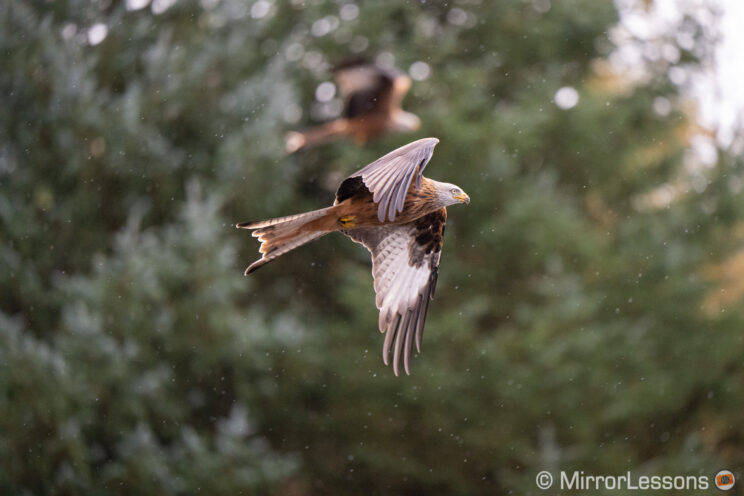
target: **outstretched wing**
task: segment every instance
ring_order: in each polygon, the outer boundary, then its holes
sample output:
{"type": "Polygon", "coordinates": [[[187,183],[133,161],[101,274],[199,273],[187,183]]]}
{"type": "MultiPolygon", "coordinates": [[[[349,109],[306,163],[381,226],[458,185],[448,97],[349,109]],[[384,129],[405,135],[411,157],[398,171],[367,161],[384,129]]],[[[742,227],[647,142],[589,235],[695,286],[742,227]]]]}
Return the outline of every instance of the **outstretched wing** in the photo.
{"type": "Polygon", "coordinates": [[[428,306],[435,292],[446,218],[446,209],[442,208],[410,223],[342,231],[350,238],[368,248],[372,255],[374,284],[377,306],[380,311],[379,330],[386,334],[383,346],[383,362],[388,365],[391,348],[393,352],[393,371],[398,376],[402,356],[404,370],[410,375],[409,362],[414,340],[419,353],[428,306]]]}
{"type": "Polygon", "coordinates": [[[419,188],[424,168],[431,158],[434,148],[439,141],[437,138],[425,138],[408,144],[393,151],[373,162],[350,176],[350,178],[361,177],[365,185],[373,195],[373,201],[378,204],[378,219],[383,223],[387,217],[391,222],[395,220],[396,214],[403,210],[406,196],[413,178],[416,178],[416,188],[419,188]]]}

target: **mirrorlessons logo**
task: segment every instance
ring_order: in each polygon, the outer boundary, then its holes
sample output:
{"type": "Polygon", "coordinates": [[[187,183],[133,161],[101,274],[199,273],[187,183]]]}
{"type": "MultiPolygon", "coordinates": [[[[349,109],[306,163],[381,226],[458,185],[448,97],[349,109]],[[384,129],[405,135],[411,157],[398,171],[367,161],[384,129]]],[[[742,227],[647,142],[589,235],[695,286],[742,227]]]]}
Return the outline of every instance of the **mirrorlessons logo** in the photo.
{"type": "Polygon", "coordinates": [[[570,490],[670,490],[704,490],[710,487],[708,476],[702,475],[698,476],[690,475],[685,476],[659,475],[633,477],[630,471],[623,475],[616,476],[586,475],[583,471],[577,472],[575,471],[571,473],[561,472],[561,489],[570,490]]]}
{"type": "Polygon", "coordinates": [[[718,489],[726,491],[730,490],[734,486],[735,482],[735,478],[732,472],[727,470],[721,470],[716,474],[715,479],[715,484],[718,489]]]}
{"type": "MultiPolygon", "coordinates": [[[[730,470],[720,470],[712,479],[707,475],[649,475],[635,476],[629,471],[622,475],[589,475],[581,471],[566,472],[561,470],[558,482],[561,490],[587,490],[591,491],[604,490],[673,490],[682,491],[710,489],[714,484],[719,490],[728,491],[735,485],[735,476],[730,470]]],[[[553,475],[547,471],[538,472],[535,482],[538,488],[546,490],[552,487],[554,482],[553,475]]]]}

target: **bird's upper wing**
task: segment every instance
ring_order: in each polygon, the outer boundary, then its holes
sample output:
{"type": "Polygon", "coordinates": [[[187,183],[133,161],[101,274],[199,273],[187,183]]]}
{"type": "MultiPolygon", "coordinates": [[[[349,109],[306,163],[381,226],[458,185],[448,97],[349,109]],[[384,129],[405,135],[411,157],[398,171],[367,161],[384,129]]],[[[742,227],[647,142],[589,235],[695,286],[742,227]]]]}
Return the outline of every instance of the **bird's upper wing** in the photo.
{"type": "Polygon", "coordinates": [[[374,286],[376,294],[376,305],[380,311],[379,329],[386,334],[383,346],[383,362],[389,365],[389,352],[393,350],[393,372],[398,375],[402,357],[404,370],[409,374],[409,361],[414,340],[420,353],[421,339],[429,303],[433,297],[436,285],[446,218],[446,209],[442,208],[410,223],[397,225],[389,224],[378,227],[342,231],[353,240],[364,245],[371,253],[373,265],[374,286]]]}
{"type": "Polygon", "coordinates": [[[410,78],[397,70],[380,66],[368,62],[356,60],[337,66],[334,70],[334,76],[346,101],[346,107],[344,112],[345,118],[353,118],[376,113],[392,113],[396,107],[400,107],[403,98],[409,89],[411,84],[410,78]]]}
{"type": "Polygon", "coordinates": [[[395,220],[396,214],[402,211],[407,193],[413,178],[416,177],[416,188],[420,187],[423,170],[433,154],[434,147],[440,141],[436,138],[425,138],[408,144],[393,151],[373,162],[350,176],[350,178],[361,177],[365,185],[373,195],[373,201],[378,204],[378,219],[383,223],[387,217],[391,222],[395,220]]]}

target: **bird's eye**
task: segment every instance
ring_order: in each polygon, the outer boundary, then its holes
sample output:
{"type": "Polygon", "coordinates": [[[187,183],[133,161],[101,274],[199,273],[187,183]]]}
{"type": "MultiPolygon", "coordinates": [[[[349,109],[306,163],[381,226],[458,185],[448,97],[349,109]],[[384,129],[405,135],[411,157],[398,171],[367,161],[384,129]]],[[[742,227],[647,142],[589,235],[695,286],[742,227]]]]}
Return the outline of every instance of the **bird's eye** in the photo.
{"type": "Polygon", "coordinates": [[[452,187],[451,192],[453,195],[458,193],[458,189],[457,188],[453,188],[452,187]]]}

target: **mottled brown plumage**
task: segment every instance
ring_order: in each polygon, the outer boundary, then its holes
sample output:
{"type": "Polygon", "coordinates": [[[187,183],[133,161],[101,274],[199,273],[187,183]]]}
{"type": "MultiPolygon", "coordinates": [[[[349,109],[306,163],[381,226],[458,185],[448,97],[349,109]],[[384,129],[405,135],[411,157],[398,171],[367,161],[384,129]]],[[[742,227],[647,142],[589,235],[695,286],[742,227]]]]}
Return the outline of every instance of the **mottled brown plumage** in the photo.
{"type": "Polygon", "coordinates": [[[428,179],[422,175],[438,139],[426,138],[397,149],[353,174],[339,185],[334,204],[326,208],[301,214],[258,222],[238,224],[239,228],[251,229],[261,243],[261,258],[245,270],[248,274],[293,249],[330,232],[339,231],[366,247],[372,255],[376,304],[380,312],[379,329],[386,334],[383,346],[383,361],[388,364],[391,350],[394,373],[398,375],[401,363],[407,374],[413,342],[419,352],[424,324],[429,304],[435,289],[447,215],[446,206],[458,203],[469,203],[469,197],[457,186],[428,179]]]}
{"type": "Polygon", "coordinates": [[[370,139],[391,131],[404,132],[414,131],[420,127],[420,121],[418,117],[402,110],[402,100],[411,87],[411,79],[396,70],[361,61],[352,61],[335,67],[334,75],[345,101],[343,117],[302,132],[289,132],[286,137],[286,151],[292,153],[304,147],[312,146],[346,136],[350,137],[358,144],[364,144],[370,139]]]}

